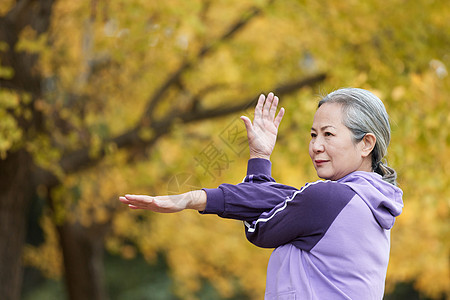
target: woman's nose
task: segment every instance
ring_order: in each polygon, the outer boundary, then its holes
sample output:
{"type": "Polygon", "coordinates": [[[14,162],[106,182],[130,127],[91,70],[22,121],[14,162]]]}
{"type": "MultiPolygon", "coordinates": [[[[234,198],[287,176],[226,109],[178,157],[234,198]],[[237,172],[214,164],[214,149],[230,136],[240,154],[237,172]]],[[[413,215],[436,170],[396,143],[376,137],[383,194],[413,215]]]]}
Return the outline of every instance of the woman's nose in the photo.
{"type": "Polygon", "coordinates": [[[321,139],[317,138],[314,142],[312,146],[312,148],[315,153],[319,153],[324,151],[324,145],[321,139]]]}

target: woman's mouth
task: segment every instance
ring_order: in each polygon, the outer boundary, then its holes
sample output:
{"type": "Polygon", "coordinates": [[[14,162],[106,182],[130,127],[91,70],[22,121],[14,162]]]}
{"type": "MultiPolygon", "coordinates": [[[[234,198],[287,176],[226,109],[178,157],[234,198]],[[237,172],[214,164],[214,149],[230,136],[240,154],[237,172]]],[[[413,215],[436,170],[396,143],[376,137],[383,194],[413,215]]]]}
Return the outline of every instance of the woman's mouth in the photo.
{"type": "Polygon", "coordinates": [[[316,160],[314,161],[316,165],[316,166],[320,166],[330,161],[328,160],[316,160]]]}

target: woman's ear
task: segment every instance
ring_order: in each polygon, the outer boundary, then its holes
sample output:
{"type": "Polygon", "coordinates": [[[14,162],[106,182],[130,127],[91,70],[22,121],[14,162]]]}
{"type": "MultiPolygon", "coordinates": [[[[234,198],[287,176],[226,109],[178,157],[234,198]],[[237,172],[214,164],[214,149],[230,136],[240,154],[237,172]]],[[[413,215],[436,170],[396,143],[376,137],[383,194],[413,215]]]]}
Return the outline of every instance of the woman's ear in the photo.
{"type": "Polygon", "coordinates": [[[362,145],[361,152],[362,156],[365,157],[369,156],[374,148],[376,143],[376,139],[375,135],[371,133],[367,133],[363,138],[361,141],[361,147],[362,145]]]}

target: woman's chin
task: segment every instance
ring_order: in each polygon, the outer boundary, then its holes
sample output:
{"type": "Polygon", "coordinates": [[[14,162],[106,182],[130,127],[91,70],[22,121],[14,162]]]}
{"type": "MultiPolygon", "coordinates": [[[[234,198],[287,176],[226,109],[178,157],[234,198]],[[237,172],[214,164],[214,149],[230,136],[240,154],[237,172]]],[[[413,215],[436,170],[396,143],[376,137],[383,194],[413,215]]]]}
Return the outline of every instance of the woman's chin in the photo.
{"type": "Polygon", "coordinates": [[[319,170],[318,172],[317,170],[317,176],[322,179],[325,180],[330,180],[331,176],[332,175],[328,174],[325,172],[319,170]]]}

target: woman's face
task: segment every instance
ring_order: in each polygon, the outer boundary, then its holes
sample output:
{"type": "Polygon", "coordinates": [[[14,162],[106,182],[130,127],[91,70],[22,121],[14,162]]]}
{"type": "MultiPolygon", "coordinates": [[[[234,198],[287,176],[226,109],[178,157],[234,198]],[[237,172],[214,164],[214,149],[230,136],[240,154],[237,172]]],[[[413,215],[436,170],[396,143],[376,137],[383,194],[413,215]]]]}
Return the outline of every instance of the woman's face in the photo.
{"type": "Polygon", "coordinates": [[[332,180],[337,180],[352,172],[359,170],[369,171],[364,163],[364,157],[362,149],[364,142],[354,143],[351,131],[342,123],[342,113],[341,104],[337,103],[325,103],[319,107],[315,114],[313,124],[311,130],[311,140],[309,146],[309,153],[318,176],[323,179],[332,180]]]}

